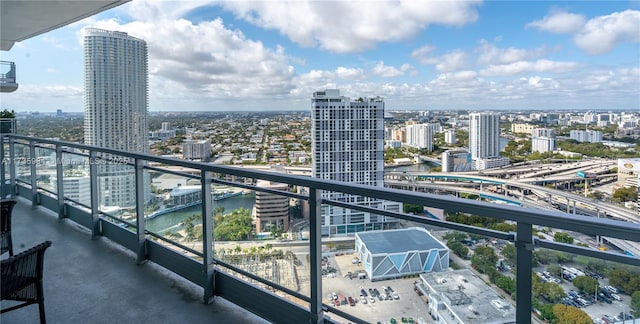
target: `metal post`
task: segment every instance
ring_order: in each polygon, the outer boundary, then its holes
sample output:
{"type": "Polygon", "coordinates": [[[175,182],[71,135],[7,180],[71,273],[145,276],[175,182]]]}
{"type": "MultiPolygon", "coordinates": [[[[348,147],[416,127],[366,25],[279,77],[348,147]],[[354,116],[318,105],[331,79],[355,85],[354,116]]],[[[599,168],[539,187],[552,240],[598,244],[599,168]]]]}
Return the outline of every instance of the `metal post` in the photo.
{"type": "Polygon", "coordinates": [[[145,208],[144,191],[145,193],[144,168],[146,161],[136,158],[135,161],[135,185],[136,207],[136,225],[137,249],[136,253],[137,257],[136,263],[139,265],[146,263],[147,258],[146,247],[146,236],[145,217],[144,212],[145,208]]]}
{"type": "Polygon", "coordinates": [[[573,200],[573,213],[575,216],[576,212],[576,200],[573,200]]]}
{"type": "Polygon", "coordinates": [[[310,267],[311,303],[310,303],[312,319],[312,323],[323,323],[324,319],[322,301],[322,282],[321,269],[322,247],[321,216],[322,218],[321,191],[314,188],[310,188],[309,195],[310,219],[310,267]]]}
{"type": "Polygon", "coordinates": [[[35,208],[39,204],[38,199],[37,175],[36,161],[37,159],[35,149],[35,141],[30,139],[29,144],[29,159],[27,160],[30,167],[31,190],[32,198],[31,196],[32,206],[35,208]]]}
{"type": "Polygon", "coordinates": [[[0,135],[0,157],[2,160],[0,164],[0,198],[4,199],[6,196],[6,189],[5,191],[6,183],[6,176],[5,178],[6,166],[10,161],[6,159],[5,158],[5,148],[4,150],[5,137],[4,135],[0,135]]]}
{"type": "Polygon", "coordinates": [[[569,213],[570,213],[570,202],[569,198],[566,198],[566,212],[569,213]]]}
{"type": "Polygon", "coordinates": [[[66,217],[64,199],[64,181],[63,168],[62,149],[61,145],[56,144],[56,171],[57,187],[58,209],[58,218],[60,221],[66,217]]]}
{"type": "Polygon", "coordinates": [[[99,221],[99,203],[98,180],[97,153],[97,152],[92,150],[89,154],[89,160],[90,182],[91,200],[90,207],[91,205],[92,228],[91,227],[92,235],[92,239],[97,239],[100,234],[99,221]]]}
{"type": "Polygon", "coordinates": [[[15,142],[13,138],[9,138],[9,146],[10,154],[9,158],[10,162],[10,193],[13,198],[17,195],[16,176],[17,172],[16,170],[15,147],[15,142]]]}
{"type": "Polygon", "coordinates": [[[532,253],[533,249],[532,228],[532,224],[517,222],[517,233],[515,242],[515,246],[517,250],[517,260],[516,289],[516,322],[520,324],[525,323],[531,323],[532,297],[532,253]]]}
{"type": "Polygon", "coordinates": [[[213,255],[213,225],[213,217],[212,213],[213,209],[213,200],[211,184],[210,180],[211,176],[211,172],[201,172],[202,215],[203,245],[202,249],[203,257],[203,271],[205,278],[203,301],[206,305],[212,302],[215,295],[215,269],[213,255]]]}
{"type": "Polygon", "coordinates": [[[553,205],[552,204],[552,198],[551,194],[547,194],[548,204],[548,208],[551,209],[552,209],[553,205]]]}

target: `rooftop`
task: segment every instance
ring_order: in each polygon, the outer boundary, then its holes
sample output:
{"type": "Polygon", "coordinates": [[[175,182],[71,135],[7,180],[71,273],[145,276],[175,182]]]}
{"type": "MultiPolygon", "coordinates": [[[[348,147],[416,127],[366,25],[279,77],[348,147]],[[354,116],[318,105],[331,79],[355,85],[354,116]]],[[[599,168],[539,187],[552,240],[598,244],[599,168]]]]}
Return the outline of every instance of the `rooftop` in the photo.
{"type": "MultiPolygon", "coordinates": [[[[436,294],[440,294],[437,299],[441,302],[447,304],[449,309],[455,313],[458,317],[468,324],[494,322],[499,323],[513,321],[515,324],[515,309],[508,300],[503,299],[492,289],[468,269],[463,269],[446,272],[428,273],[420,274],[421,278],[436,294]]],[[[441,318],[446,319],[446,315],[441,318]]]]}
{"type": "Polygon", "coordinates": [[[378,231],[364,232],[357,233],[356,236],[360,238],[372,255],[380,254],[403,253],[409,251],[422,251],[434,249],[447,249],[446,246],[439,241],[423,228],[414,227],[403,229],[378,231]]]}
{"type": "MultiPolygon", "coordinates": [[[[44,290],[46,318],[49,323],[202,323],[268,323],[262,319],[242,308],[220,297],[215,297],[212,304],[204,305],[202,288],[149,261],[137,266],[135,254],[104,237],[93,240],[88,230],[69,220],[59,222],[56,214],[43,207],[31,208],[31,202],[20,197],[12,215],[12,234],[15,254],[47,240],[54,242],[45,254],[44,269],[44,290]]],[[[2,324],[38,322],[38,309],[36,304],[2,314],[0,320],[2,324]]],[[[2,308],[7,308],[10,302],[2,300],[2,308]]]]}

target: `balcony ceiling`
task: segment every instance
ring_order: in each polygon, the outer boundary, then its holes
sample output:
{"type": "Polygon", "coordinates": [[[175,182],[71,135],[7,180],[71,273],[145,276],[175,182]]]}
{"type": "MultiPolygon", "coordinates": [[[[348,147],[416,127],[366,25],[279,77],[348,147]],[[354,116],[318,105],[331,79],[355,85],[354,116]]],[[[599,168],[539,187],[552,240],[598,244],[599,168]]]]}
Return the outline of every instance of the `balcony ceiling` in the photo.
{"type": "Polygon", "coordinates": [[[0,49],[6,51],[10,50],[15,43],[67,25],[130,1],[131,0],[124,0],[60,1],[48,0],[44,1],[22,0],[2,0],[0,3],[0,28],[1,40],[0,49]]]}

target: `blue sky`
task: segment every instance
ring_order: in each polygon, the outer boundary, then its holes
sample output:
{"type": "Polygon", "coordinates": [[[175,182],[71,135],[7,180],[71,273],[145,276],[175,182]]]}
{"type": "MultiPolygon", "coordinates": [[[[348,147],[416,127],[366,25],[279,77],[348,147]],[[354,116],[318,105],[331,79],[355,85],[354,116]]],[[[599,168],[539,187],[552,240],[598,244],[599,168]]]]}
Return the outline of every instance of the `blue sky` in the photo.
{"type": "Polygon", "coordinates": [[[16,61],[20,87],[17,92],[1,95],[1,107],[21,111],[84,111],[82,29],[92,27],[123,31],[147,41],[149,49],[150,111],[291,110],[308,110],[312,91],[336,87],[349,97],[383,96],[388,110],[466,109],[475,110],[508,109],[536,109],[540,110],[583,109],[604,110],[615,109],[640,110],[640,1],[403,1],[168,1],[134,0],[129,3],[76,23],[16,44],[9,52],[0,52],[2,60],[16,61]]]}

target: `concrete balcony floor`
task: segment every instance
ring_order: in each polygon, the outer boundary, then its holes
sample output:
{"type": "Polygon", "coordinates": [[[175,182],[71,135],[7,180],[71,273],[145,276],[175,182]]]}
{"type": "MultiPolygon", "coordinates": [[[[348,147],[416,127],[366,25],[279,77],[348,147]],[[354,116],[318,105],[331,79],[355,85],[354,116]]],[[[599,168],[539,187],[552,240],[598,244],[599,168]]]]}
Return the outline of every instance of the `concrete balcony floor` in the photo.
{"type": "MultiPolygon", "coordinates": [[[[205,305],[202,301],[203,289],[155,264],[148,262],[143,265],[136,265],[134,254],[104,238],[92,240],[89,231],[73,222],[66,220],[59,222],[55,213],[41,207],[32,208],[29,201],[19,198],[12,216],[12,234],[15,254],[46,240],[52,241],[52,246],[45,252],[44,271],[44,286],[46,319],[50,323],[237,323],[267,323],[266,321],[218,296],[211,305],[205,305]]],[[[37,305],[31,305],[0,315],[1,324],[39,322],[37,305]]],[[[2,309],[10,306],[14,302],[2,301],[2,309]]],[[[1,258],[9,257],[7,252],[1,258]]]]}

